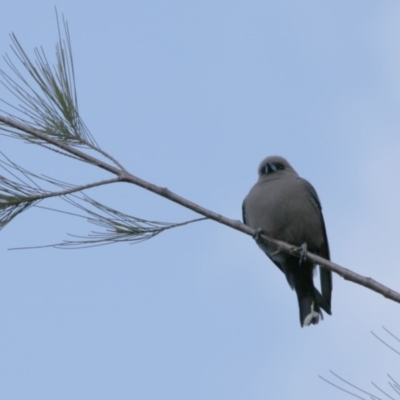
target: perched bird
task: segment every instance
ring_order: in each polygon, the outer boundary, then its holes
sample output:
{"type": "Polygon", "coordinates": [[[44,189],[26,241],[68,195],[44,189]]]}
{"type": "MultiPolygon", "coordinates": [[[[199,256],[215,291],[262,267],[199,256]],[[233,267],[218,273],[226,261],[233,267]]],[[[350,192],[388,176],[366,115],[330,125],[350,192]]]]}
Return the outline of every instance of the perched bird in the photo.
{"type": "Polygon", "coordinates": [[[330,271],[320,266],[321,294],[315,287],[313,281],[313,271],[315,267],[312,261],[282,252],[258,239],[261,232],[270,237],[296,246],[327,259],[330,258],[328,241],[320,202],[316,191],[309,182],[301,178],[287,161],[279,156],[270,156],[262,161],[258,170],[259,177],[257,182],[252,188],[243,203],[243,223],[258,231],[255,237],[260,247],[285,275],[290,287],[295,290],[298,298],[301,326],[306,326],[318,323],[322,313],[321,309],[331,315],[332,276],[330,271]]]}

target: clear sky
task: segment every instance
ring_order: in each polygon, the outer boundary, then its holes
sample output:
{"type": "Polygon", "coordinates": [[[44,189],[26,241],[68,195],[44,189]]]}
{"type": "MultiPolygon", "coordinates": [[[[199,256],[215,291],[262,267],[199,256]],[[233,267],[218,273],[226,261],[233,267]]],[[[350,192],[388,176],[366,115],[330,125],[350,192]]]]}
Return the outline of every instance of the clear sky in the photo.
{"type": "MultiPolygon", "coordinates": [[[[54,5],[65,14],[70,26],[81,115],[100,145],[137,175],[235,220],[241,218],[241,202],[256,180],[258,163],[266,156],[277,154],[286,157],[298,172],[315,186],[322,202],[333,261],[400,291],[398,252],[400,216],[400,2],[375,0],[335,1],[135,1],[90,2],[84,1],[14,0],[1,9],[0,53],[10,53],[9,33],[14,31],[30,55],[34,47],[42,45],[52,62],[57,35],[54,5]]],[[[371,330],[393,345],[383,326],[400,336],[400,306],[364,288],[334,276],[333,313],[316,326],[300,329],[297,300],[282,274],[257,247],[250,237],[213,222],[203,222],[163,233],[152,240],[136,245],[123,244],[80,250],[47,249],[8,251],[11,247],[51,244],[68,238],[67,234],[86,234],[95,228],[82,220],[39,209],[29,209],[0,232],[0,398],[6,400],[94,399],[193,400],[336,399],[351,398],[317,378],[319,374],[337,383],[330,370],[365,389],[373,390],[371,380],[389,392],[387,372],[400,380],[399,358],[371,335],[371,330]]],[[[1,137],[0,150],[29,169],[74,183],[85,183],[110,177],[107,173],[36,147],[1,137]]],[[[182,221],[197,215],[132,185],[120,184],[90,191],[92,197],[129,214],[153,220],[182,221]]],[[[41,205],[66,208],[62,201],[51,200],[41,205]]],[[[13,101],[1,87],[0,97],[13,101]]],[[[0,68],[8,70],[3,59],[0,68]]]]}

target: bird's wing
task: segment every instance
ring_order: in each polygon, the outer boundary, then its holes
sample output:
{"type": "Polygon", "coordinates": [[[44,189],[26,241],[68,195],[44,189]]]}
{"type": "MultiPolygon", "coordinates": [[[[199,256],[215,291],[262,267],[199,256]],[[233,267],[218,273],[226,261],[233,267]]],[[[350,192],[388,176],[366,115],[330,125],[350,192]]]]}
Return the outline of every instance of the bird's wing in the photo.
{"type": "MultiPolygon", "coordinates": [[[[330,260],[330,253],[325,224],[322,212],[321,204],[318,196],[313,186],[307,181],[303,180],[311,196],[313,201],[317,206],[321,221],[323,237],[323,244],[319,251],[319,255],[329,260],[330,260]]],[[[332,283],[332,272],[320,266],[320,275],[321,289],[322,295],[328,304],[330,309],[331,303],[331,295],[333,286],[332,283]]]]}
{"type": "Polygon", "coordinates": [[[247,225],[245,211],[245,199],[242,204],[242,217],[243,223],[247,225]]]}

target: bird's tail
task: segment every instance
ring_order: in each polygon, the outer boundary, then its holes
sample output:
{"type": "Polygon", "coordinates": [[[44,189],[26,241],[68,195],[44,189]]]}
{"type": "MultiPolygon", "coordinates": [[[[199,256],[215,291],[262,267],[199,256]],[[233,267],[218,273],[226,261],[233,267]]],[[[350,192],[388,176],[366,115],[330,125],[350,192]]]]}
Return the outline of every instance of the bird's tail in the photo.
{"type": "Polygon", "coordinates": [[[313,294],[309,294],[305,295],[303,294],[301,295],[297,292],[299,306],[300,318],[301,327],[306,326],[313,324],[318,324],[319,320],[323,318],[318,302],[313,294]]]}
{"type": "Polygon", "coordinates": [[[299,273],[295,273],[293,277],[294,288],[298,298],[301,327],[318,323],[323,317],[321,309],[325,311],[326,313],[331,314],[331,312],[329,304],[315,287],[313,281],[312,271],[313,267],[312,265],[307,266],[303,265],[299,267],[299,273]]]}

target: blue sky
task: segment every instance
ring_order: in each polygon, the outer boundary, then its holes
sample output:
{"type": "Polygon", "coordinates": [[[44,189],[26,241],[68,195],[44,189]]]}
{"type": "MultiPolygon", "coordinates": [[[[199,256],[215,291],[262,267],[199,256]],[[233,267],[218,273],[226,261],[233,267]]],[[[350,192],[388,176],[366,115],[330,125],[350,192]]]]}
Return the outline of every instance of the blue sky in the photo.
{"type": "MultiPolygon", "coordinates": [[[[9,32],[14,32],[28,52],[41,45],[52,61],[57,35],[54,6],[67,17],[71,33],[81,115],[100,145],[124,164],[130,172],[235,220],[241,218],[241,202],[256,180],[258,163],[267,155],[279,154],[287,158],[297,171],[314,185],[322,202],[333,261],[400,291],[400,271],[397,264],[400,188],[398,173],[400,166],[400,6],[398,2],[367,1],[166,1],[60,2],[15,0],[2,9],[0,53],[9,53],[9,32]]],[[[1,231],[0,302],[0,397],[5,400],[40,399],[209,399],[335,399],[347,397],[318,378],[318,374],[330,379],[329,369],[365,389],[372,389],[371,381],[388,390],[386,373],[397,375],[400,359],[371,335],[372,330],[391,342],[381,326],[400,336],[400,305],[334,276],[333,314],[317,326],[300,329],[296,297],[280,272],[257,247],[250,237],[209,221],[169,231],[149,241],[134,246],[125,244],[71,251],[52,249],[8,251],[12,247],[40,245],[62,241],[69,234],[86,234],[94,228],[80,219],[32,208],[1,231]]],[[[193,213],[132,185],[120,184],[89,191],[94,198],[129,214],[154,220],[179,221],[196,217],[193,213]]],[[[108,173],[10,139],[1,138],[1,150],[28,169],[74,183],[86,183],[109,177],[108,173]]],[[[64,207],[63,203],[52,200],[42,205],[64,207]]],[[[13,101],[2,88],[0,97],[13,101]]]]}

